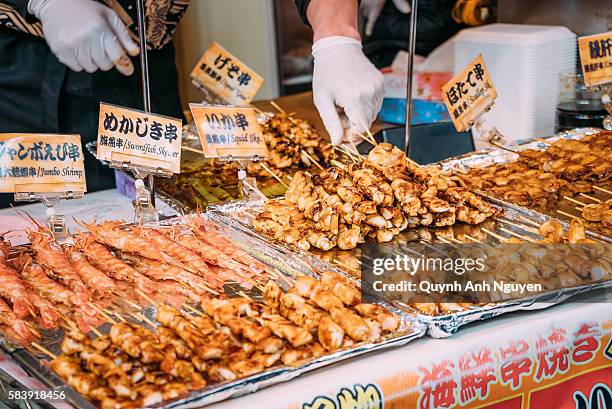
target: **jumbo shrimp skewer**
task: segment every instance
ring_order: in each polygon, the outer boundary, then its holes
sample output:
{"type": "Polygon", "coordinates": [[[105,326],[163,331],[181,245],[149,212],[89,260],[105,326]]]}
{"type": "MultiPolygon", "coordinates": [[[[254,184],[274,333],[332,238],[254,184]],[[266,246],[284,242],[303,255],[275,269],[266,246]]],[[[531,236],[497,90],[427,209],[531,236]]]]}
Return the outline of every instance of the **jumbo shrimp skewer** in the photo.
{"type": "Polygon", "coordinates": [[[155,292],[155,283],[125,263],[114,256],[106,247],[99,243],[91,235],[81,234],[74,238],[77,248],[85,254],[90,262],[102,272],[115,280],[124,281],[131,283],[135,283],[144,293],[151,294],[155,292]]]}
{"type": "Polygon", "coordinates": [[[91,293],[92,297],[101,299],[113,294],[116,290],[116,287],[112,279],[93,266],[81,252],[71,247],[64,249],[69,261],[82,280],[87,286],[91,293]]]}
{"type": "Polygon", "coordinates": [[[10,301],[13,307],[13,311],[18,318],[23,318],[33,312],[34,308],[28,297],[28,292],[22,281],[19,278],[16,271],[8,264],[7,259],[9,252],[8,247],[4,243],[0,241],[0,295],[10,301]]]}
{"type": "Polygon", "coordinates": [[[111,221],[98,224],[90,223],[86,223],[82,221],[76,221],[81,225],[90,231],[96,240],[101,243],[128,253],[132,253],[140,255],[146,258],[163,262],[170,264],[178,264],[173,258],[169,256],[158,246],[150,241],[143,238],[129,231],[124,230],[119,227],[124,224],[121,222],[113,222],[111,221]]]}
{"type": "Polygon", "coordinates": [[[162,249],[171,257],[197,271],[203,277],[212,274],[209,267],[203,259],[197,254],[186,247],[172,240],[162,233],[154,229],[145,229],[140,227],[132,226],[131,231],[162,249]]]}
{"type": "Polygon", "coordinates": [[[28,234],[36,255],[37,262],[48,269],[47,272],[55,279],[72,290],[76,295],[76,303],[82,306],[87,304],[90,300],[90,296],[86,286],[74,269],[59,245],[53,243],[52,235],[39,231],[29,231],[28,234]]]}
{"type": "Polygon", "coordinates": [[[219,295],[219,292],[213,290],[208,287],[206,281],[200,277],[181,268],[173,265],[170,265],[155,261],[147,260],[137,255],[123,253],[119,256],[131,264],[136,270],[148,277],[155,280],[170,280],[182,282],[190,286],[200,294],[210,293],[214,295],[219,295]]]}
{"type": "Polygon", "coordinates": [[[27,254],[21,254],[16,261],[19,266],[19,273],[22,279],[33,289],[33,293],[38,295],[42,298],[49,301],[55,305],[49,307],[56,311],[61,311],[61,305],[70,308],[63,311],[64,316],[74,313],[77,321],[82,328],[94,327],[100,325],[100,321],[96,318],[97,312],[88,305],[78,305],[76,294],[72,291],[50,278],[43,267],[38,264],[27,254]]]}
{"type": "Polygon", "coordinates": [[[18,318],[7,304],[0,298],[0,325],[4,326],[10,329],[7,334],[12,337],[16,341],[22,345],[27,345],[37,337],[27,325],[24,321],[18,318]]]}

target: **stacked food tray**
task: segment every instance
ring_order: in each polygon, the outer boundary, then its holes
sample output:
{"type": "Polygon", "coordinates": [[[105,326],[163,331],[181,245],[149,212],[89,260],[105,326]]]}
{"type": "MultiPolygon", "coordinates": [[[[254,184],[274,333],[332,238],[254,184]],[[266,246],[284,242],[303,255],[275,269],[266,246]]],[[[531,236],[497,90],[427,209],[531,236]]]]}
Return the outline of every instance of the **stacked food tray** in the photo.
{"type": "MultiPolygon", "coordinates": [[[[425,329],[412,316],[385,303],[360,304],[357,288],[342,276],[311,270],[305,274],[290,263],[278,263],[277,267],[263,264],[242,250],[254,255],[267,254],[266,243],[249,241],[251,236],[193,215],[164,221],[159,228],[142,228],[122,223],[83,224],[90,232],[77,234],[61,247],[51,242],[45,231],[29,233],[33,244],[12,248],[2,271],[33,294],[31,299],[49,296],[42,289],[56,287],[49,300],[59,302],[60,293],[74,294],[50,309],[60,314],[46,319],[27,317],[13,321],[22,325],[24,346],[8,339],[11,333],[0,332],[0,346],[15,360],[50,388],[65,388],[67,401],[76,407],[84,408],[116,403],[101,398],[116,399],[118,405],[175,408],[199,407],[287,381],[309,371],[366,353],[400,346],[424,335],[425,329]],[[84,279],[87,288],[81,288],[76,279],[60,284],[51,278],[54,272],[70,268],[59,260],[78,261],[78,273],[95,280],[84,279]],[[85,301],[78,301],[81,295],[101,291],[85,301]],[[163,361],[156,344],[165,344],[163,361]],[[304,314],[311,321],[301,322],[305,310],[316,316],[304,314]],[[322,300],[312,288],[326,294],[322,300]],[[303,283],[312,289],[304,293],[303,283]],[[288,294],[295,283],[302,283],[288,294]],[[134,386],[135,396],[127,385],[134,386]],[[183,367],[185,372],[172,372],[183,367]]],[[[48,305],[38,299],[36,308],[48,305]]]]}
{"type": "Polygon", "coordinates": [[[600,234],[601,239],[606,240],[612,232],[612,212],[610,208],[612,201],[612,132],[588,128],[580,128],[569,131],[565,131],[549,138],[534,141],[515,147],[510,150],[496,149],[468,154],[461,157],[448,159],[441,163],[442,168],[463,177],[471,188],[505,206],[518,206],[528,208],[567,222],[578,217],[584,220],[588,229],[600,234]]]}

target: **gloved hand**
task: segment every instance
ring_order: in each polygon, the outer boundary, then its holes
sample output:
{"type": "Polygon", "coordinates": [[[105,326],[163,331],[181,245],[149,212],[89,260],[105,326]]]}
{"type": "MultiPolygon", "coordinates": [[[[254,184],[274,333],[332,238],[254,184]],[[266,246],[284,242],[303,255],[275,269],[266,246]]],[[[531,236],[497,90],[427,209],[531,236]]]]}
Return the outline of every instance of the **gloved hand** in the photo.
{"type": "Polygon", "coordinates": [[[84,70],[90,73],[100,70],[106,71],[115,66],[123,74],[127,76],[133,74],[134,68],[126,53],[132,56],[139,54],[139,46],[133,42],[127,29],[116,13],[108,7],[93,0],[30,0],[28,4],[28,12],[38,18],[41,22],[45,38],[51,50],[61,62],[74,71],[80,71],[84,70]]]}
{"type": "Polygon", "coordinates": [[[372,124],[381,108],[384,93],[383,86],[383,76],[362,52],[361,43],[353,38],[338,36],[333,36],[318,40],[313,46],[314,67],[313,84],[314,102],[334,145],[338,145],[342,142],[345,126],[349,127],[351,132],[365,132],[372,124]],[[335,106],[342,108],[347,117],[348,123],[343,124],[335,106]]]}
{"type": "MultiPolygon", "coordinates": [[[[361,11],[363,16],[366,17],[366,21],[365,32],[366,36],[371,36],[376,22],[380,16],[386,2],[386,0],[361,0],[361,11]]],[[[395,6],[401,13],[406,14],[410,13],[411,9],[411,3],[407,0],[392,0],[395,6]]]]}

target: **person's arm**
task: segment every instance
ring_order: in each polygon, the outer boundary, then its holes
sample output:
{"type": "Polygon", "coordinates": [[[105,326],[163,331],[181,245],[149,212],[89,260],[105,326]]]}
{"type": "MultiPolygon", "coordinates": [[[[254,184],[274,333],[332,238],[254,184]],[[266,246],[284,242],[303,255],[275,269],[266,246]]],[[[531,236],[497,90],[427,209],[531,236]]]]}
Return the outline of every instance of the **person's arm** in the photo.
{"type": "Polygon", "coordinates": [[[334,36],[341,36],[353,38],[361,42],[361,38],[358,29],[358,0],[311,0],[307,10],[307,17],[309,22],[313,29],[314,34],[313,43],[323,38],[334,36]]]}
{"type": "Polygon", "coordinates": [[[314,32],[313,56],[314,60],[313,85],[314,102],[334,145],[340,144],[344,138],[352,138],[353,133],[358,132],[363,133],[371,126],[382,106],[383,92],[383,76],[363,54],[358,27],[358,8],[359,4],[357,0],[306,0],[306,16],[314,32]],[[338,113],[337,107],[344,111],[346,119],[338,113]]]}
{"type": "Polygon", "coordinates": [[[29,22],[36,21],[36,19],[33,15],[29,14],[27,8],[28,4],[28,0],[1,0],[0,3],[6,4],[12,8],[18,13],[25,19],[29,22]]]}

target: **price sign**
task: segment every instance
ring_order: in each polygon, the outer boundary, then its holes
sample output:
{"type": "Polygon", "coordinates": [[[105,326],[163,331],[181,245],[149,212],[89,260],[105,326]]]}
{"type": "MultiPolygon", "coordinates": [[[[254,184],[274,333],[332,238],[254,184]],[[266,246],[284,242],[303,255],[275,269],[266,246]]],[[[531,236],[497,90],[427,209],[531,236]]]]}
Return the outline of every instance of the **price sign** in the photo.
{"type": "Polygon", "coordinates": [[[83,155],[80,135],[23,134],[13,133],[0,134],[0,192],[9,193],[56,193],[77,192],[81,193],[86,191],[86,184],[83,155]]]}
{"type": "Polygon", "coordinates": [[[263,84],[263,78],[218,44],[214,42],[201,58],[192,72],[191,76],[195,83],[205,88],[212,92],[229,104],[236,105],[248,105],[255,96],[263,84]]]}
{"type": "Polygon", "coordinates": [[[457,131],[460,132],[467,130],[472,126],[474,120],[478,117],[495,101],[497,94],[481,54],[459,74],[452,79],[441,88],[444,101],[450,114],[452,120],[457,131]]]}
{"type": "Polygon", "coordinates": [[[97,155],[99,159],[111,162],[128,162],[135,166],[141,166],[155,169],[159,168],[180,174],[180,165],[182,126],[181,120],[127,108],[101,103],[100,108],[97,147],[97,155]]]}
{"type": "Polygon", "coordinates": [[[264,140],[261,128],[254,109],[246,107],[233,107],[196,104],[189,104],[197,128],[205,156],[209,158],[268,158],[267,147],[264,140]]]}
{"type": "Polygon", "coordinates": [[[586,86],[594,86],[612,83],[612,31],[606,33],[578,38],[579,49],[584,80],[586,86]]]}

